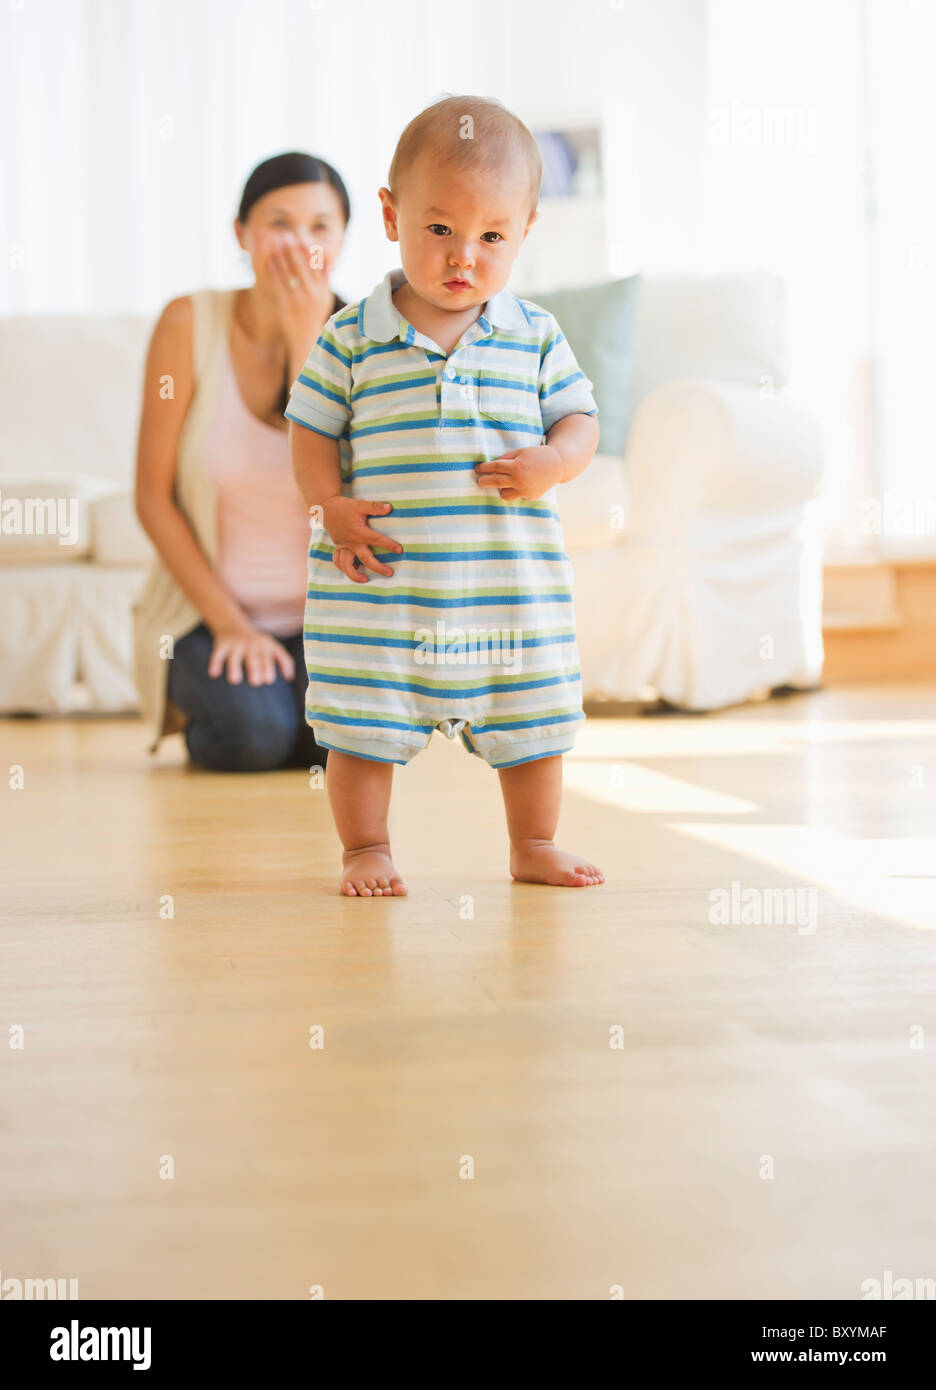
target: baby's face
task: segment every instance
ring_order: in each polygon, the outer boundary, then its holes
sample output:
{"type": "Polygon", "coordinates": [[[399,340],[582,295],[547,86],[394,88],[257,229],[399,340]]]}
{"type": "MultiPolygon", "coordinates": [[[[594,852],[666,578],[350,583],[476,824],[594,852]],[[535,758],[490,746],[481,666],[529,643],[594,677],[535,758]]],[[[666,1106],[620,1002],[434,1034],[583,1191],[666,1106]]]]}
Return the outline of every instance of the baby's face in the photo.
{"type": "Polygon", "coordinates": [[[514,262],[535,215],[529,216],[529,189],[525,179],[480,177],[420,160],[411,168],[396,204],[387,189],[380,189],[387,238],[399,241],[403,271],[413,291],[437,308],[460,313],[482,304],[506,285],[514,262]]]}

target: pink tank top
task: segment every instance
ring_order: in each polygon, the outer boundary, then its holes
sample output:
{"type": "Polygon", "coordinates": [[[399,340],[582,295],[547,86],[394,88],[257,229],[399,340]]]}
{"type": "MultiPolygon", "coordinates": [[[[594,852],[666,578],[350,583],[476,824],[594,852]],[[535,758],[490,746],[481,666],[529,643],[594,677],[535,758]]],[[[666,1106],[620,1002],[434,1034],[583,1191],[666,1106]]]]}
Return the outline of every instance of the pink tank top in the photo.
{"type": "Polygon", "coordinates": [[[206,440],[204,466],[217,492],[217,571],[252,623],[280,638],[302,631],[307,579],[307,560],[310,538],[308,513],[292,473],[287,432],[257,419],[241,398],[229,350],[225,355],[223,377],[216,413],[206,440]]]}

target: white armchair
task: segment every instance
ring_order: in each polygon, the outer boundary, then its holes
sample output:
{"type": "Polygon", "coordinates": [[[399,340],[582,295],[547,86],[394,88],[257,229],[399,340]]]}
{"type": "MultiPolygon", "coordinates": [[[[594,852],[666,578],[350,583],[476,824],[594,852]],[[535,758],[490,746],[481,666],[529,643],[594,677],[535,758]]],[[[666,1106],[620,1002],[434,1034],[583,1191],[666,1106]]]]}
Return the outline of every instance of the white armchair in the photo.
{"type": "Polygon", "coordinates": [[[821,552],[816,504],[821,478],[822,448],[818,425],[808,410],[783,391],[788,376],[782,282],[765,272],[746,275],[648,280],[641,287],[636,336],[636,405],[620,470],[604,457],[565,490],[563,512],[575,572],[580,651],[587,699],[627,701],[659,697],[685,709],[702,710],[730,705],[777,686],[814,686],[822,673],[821,552]],[[626,488],[626,524],[615,532],[613,518],[620,517],[626,488]],[[594,521],[608,520],[604,542],[594,521]]]}

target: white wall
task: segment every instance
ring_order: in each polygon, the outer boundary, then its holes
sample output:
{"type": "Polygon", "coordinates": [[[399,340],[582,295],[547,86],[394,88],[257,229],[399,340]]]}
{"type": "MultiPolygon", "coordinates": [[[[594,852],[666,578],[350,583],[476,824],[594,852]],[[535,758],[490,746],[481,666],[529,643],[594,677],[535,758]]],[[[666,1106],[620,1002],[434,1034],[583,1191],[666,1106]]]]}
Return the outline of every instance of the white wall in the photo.
{"type": "MultiPolygon", "coordinates": [[[[509,50],[515,57],[505,68],[505,98],[532,127],[601,125],[606,186],[602,260],[592,255],[586,265],[576,258],[576,243],[592,247],[585,229],[554,253],[553,262],[563,283],[585,283],[642,270],[684,269],[697,263],[701,215],[706,103],[706,0],[617,0],[596,0],[580,5],[517,0],[506,8],[510,19],[509,50]]],[[[531,236],[545,242],[552,233],[549,201],[541,203],[541,219],[531,236]]],[[[519,278],[535,252],[518,263],[519,278]]]]}

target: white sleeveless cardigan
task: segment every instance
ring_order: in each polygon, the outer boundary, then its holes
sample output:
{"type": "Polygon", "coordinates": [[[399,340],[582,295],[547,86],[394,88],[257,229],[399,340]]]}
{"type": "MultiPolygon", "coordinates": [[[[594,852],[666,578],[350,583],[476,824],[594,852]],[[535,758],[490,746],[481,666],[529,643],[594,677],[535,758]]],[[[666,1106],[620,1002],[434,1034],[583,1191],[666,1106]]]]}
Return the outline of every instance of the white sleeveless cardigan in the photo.
{"type": "MultiPolygon", "coordinates": [[[[174,497],[208,560],[214,565],[217,556],[216,491],[204,467],[206,440],[215,413],[229,342],[230,329],[236,289],[208,289],[192,292],[194,392],[183,423],[177,448],[174,497]]],[[[148,750],[155,753],[163,736],[181,727],[171,719],[171,709],[167,707],[168,657],[173,644],[203,620],[157,553],[138,601],[133,606],[134,646],[134,674],[144,719],[153,727],[154,739],[148,750]]]]}

